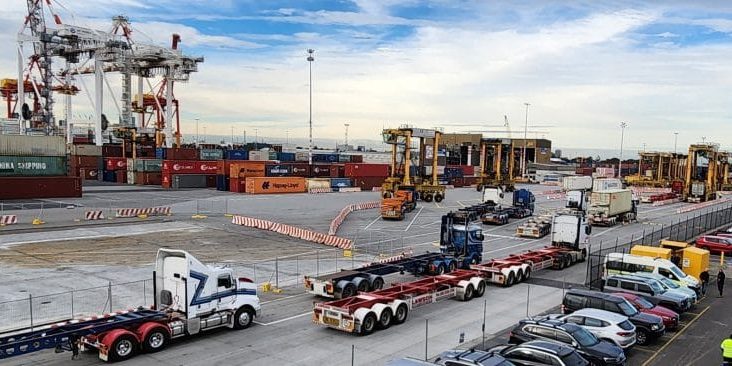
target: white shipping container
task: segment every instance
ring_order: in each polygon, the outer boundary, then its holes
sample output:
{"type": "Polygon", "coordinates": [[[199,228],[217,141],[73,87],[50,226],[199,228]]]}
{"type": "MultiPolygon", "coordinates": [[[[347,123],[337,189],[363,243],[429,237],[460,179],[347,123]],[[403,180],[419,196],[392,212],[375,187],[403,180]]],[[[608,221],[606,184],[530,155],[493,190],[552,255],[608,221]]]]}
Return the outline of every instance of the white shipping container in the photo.
{"type": "MultiPolygon", "coordinates": [[[[425,171],[425,175],[430,176],[432,175],[432,166],[426,166],[424,167],[425,171]]],[[[444,175],[445,167],[446,166],[438,166],[437,169],[437,174],[440,175],[444,175]]]]}
{"type": "Polygon", "coordinates": [[[330,189],[331,185],[330,178],[309,178],[311,179],[306,179],[306,189],[323,188],[330,189]]]}
{"type": "Polygon", "coordinates": [[[618,190],[623,188],[621,180],[616,178],[606,178],[602,179],[595,179],[592,185],[592,191],[599,191],[618,190]]]}
{"type": "Polygon", "coordinates": [[[594,212],[602,212],[605,216],[610,217],[632,211],[632,191],[628,189],[614,189],[616,190],[597,191],[593,191],[591,196],[590,205],[591,207],[589,211],[594,212]]]}
{"type": "Polygon", "coordinates": [[[73,145],[68,145],[68,151],[70,155],[89,156],[102,156],[102,146],[90,145],[75,145],[71,144],[73,145]]]}
{"type": "Polygon", "coordinates": [[[309,161],[309,154],[308,152],[298,151],[295,154],[295,160],[298,161],[302,161],[306,162],[309,161]]]}
{"type": "Polygon", "coordinates": [[[131,171],[128,170],[126,174],[127,174],[127,184],[135,184],[135,172],[131,171]]]}
{"type": "Polygon", "coordinates": [[[27,156],[66,156],[66,145],[64,137],[60,136],[37,136],[15,135],[0,135],[0,155],[27,156]]]}
{"type": "Polygon", "coordinates": [[[701,182],[693,182],[691,186],[691,194],[696,197],[703,196],[705,192],[705,187],[706,189],[705,183],[701,182]]]}
{"type": "Polygon", "coordinates": [[[589,189],[593,187],[593,178],[589,176],[567,176],[562,179],[562,185],[563,189],[568,191],[573,190],[582,190],[589,189]]]}
{"type": "Polygon", "coordinates": [[[265,161],[269,160],[269,152],[267,151],[250,151],[249,154],[249,160],[256,161],[265,161]]]}

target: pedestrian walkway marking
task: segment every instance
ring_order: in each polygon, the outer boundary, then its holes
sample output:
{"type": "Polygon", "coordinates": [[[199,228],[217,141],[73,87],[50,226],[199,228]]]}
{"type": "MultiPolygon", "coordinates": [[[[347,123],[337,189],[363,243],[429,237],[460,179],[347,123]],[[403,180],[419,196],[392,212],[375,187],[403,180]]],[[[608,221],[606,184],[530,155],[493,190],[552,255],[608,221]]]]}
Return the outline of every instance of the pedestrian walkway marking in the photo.
{"type": "Polygon", "coordinates": [[[711,307],[708,306],[703,310],[691,320],[668,341],[659,349],[647,360],[641,366],[647,366],[663,351],[680,335],[692,324],[711,307]]]}

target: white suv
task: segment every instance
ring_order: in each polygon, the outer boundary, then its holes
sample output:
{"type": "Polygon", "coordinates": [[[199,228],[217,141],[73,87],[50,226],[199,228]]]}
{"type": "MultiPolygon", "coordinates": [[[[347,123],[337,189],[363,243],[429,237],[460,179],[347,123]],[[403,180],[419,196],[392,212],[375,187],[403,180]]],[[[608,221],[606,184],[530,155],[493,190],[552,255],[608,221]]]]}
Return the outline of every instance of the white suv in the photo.
{"type": "Polygon", "coordinates": [[[549,315],[550,318],[570,323],[576,324],[586,329],[601,339],[607,340],[615,344],[624,349],[631,347],[636,343],[636,327],[631,323],[627,317],[619,314],[603,310],[591,308],[585,308],[566,315],[549,315]]]}

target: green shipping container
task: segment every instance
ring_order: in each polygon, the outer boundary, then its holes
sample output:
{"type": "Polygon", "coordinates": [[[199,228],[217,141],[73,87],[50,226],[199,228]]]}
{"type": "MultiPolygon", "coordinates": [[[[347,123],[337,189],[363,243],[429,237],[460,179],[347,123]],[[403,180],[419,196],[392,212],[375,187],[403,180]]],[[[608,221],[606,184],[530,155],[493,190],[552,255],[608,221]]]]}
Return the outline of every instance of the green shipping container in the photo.
{"type": "Polygon", "coordinates": [[[200,160],[219,160],[223,159],[223,150],[217,149],[201,149],[199,152],[200,160]]]}
{"type": "Polygon", "coordinates": [[[140,172],[160,172],[162,169],[162,159],[136,159],[134,161],[135,171],[140,172]]]}
{"type": "Polygon", "coordinates": [[[67,161],[66,157],[21,156],[0,156],[0,176],[63,176],[67,175],[67,161]]]}

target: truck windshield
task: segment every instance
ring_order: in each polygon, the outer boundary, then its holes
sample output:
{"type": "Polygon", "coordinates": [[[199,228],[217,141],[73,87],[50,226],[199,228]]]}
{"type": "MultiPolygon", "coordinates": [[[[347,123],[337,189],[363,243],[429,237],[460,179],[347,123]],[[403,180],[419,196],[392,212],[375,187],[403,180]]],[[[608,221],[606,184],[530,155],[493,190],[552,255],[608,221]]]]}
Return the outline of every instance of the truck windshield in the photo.
{"type": "Polygon", "coordinates": [[[460,246],[465,244],[465,231],[463,230],[453,230],[453,236],[452,240],[455,245],[460,246]]]}

